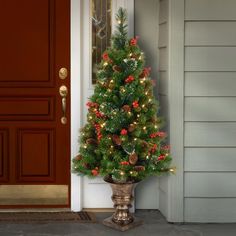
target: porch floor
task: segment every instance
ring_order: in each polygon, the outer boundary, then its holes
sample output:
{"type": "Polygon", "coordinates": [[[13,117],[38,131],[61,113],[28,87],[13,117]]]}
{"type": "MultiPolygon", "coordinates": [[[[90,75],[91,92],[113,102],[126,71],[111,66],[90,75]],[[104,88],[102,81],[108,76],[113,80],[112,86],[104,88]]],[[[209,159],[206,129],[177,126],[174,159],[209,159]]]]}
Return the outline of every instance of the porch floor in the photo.
{"type": "Polygon", "coordinates": [[[215,236],[236,236],[236,224],[172,224],[168,224],[158,210],[140,210],[136,212],[136,216],[144,220],[144,224],[143,225],[125,232],[120,232],[109,228],[105,226],[101,223],[103,219],[111,215],[111,213],[97,213],[96,215],[98,222],[94,224],[92,223],[87,224],[65,223],[32,224],[0,224],[0,235],[3,236],[81,236],[115,236],[119,235],[150,236],[215,236]]]}

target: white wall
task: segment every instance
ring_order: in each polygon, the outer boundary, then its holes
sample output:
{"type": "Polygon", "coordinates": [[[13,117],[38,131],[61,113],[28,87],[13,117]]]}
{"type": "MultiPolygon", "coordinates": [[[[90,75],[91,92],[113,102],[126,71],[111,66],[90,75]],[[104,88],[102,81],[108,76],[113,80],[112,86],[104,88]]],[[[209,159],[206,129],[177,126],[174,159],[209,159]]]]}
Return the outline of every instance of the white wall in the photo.
{"type": "MultiPolygon", "coordinates": [[[[159,5],[159,1],[153,0],[145,0],[147,1],[139,0],[135,0],[135,35],[139,36],[139,44],[142,50],[144,51],[146,59],[146,65],[152,67],[151,75],[152,79],[157,79],[158,75],[158,39],[157,41],[158,35],[159,5]]],[[[156,177],[151,177],[139,183],[136,189],[136,200],[135,204],[137,209],[159,209],[159,179],[156,177]]]]}

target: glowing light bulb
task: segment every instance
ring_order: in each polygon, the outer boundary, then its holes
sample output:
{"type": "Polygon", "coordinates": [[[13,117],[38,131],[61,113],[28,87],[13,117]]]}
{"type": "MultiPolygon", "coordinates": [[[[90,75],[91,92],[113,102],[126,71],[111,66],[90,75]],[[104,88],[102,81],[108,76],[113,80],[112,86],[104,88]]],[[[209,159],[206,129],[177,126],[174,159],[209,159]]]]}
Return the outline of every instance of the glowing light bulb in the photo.
{"type": "Polygon", "coordinates": [[[146,130],[146,127],[144,125],[143,130],[146,130]]]}
{"type": "Polygon", "coordinates": [[[120,24],[122,23],[121,20],[118,20],[117,23],[120,24]]]}
{"type": "Polygon", "coordinates": [[[134,141],[137,141],[137,138],[134,138],[134,141]]]}
{"type": "Polygon", "coordinates": [[[107,66],[108,64],[108,62],[104,62],[104,64],[102,65],[107,66]]]}
{"type": "Polygon", "coordinates": [[[144,105],[143,103],[142,108],[145,108],[145,104],[144,105]]]}
{"type": "Polygon", "coordinates": [[[138,114],[137,116],[139,119],[140,115],[140,114],[138,114]]]}
{"type": "Polygon", "coordinates": [[[176,172],[176,168],[170,168],[169,171],[170,172],[175,174],[176,172]]]}

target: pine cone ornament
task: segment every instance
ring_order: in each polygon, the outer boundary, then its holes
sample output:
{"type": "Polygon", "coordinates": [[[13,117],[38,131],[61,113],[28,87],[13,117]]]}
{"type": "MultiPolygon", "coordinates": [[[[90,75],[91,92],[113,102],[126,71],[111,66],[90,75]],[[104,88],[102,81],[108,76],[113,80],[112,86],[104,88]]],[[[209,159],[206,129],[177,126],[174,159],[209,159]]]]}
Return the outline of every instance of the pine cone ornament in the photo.
{"type": "Polygon", "coordinates": [[[98,141],[92,138],[90,138],[86,140],[86,144],[88,144],[97,145],[98,143],[96,142],[98,141]]]}
{"type": "Polygon", "coordinates": [[[135,165],[137,163],[138,159],[138,157],[136,153],[134,153],[130,155],[129,158],[129,162],[131,165],[135,165]]]}
{"type": "Polygon", "coordinates": [[[122,141],[118,135],[113,135],[112,137],[112,141],[115,142],[113,143],[119,146],[121,145],[122,141]]]}
{"type": "Polygon", "coordinates": [[[143,148],[148,148],[149,145],[148,144],[146,141],[143,141],[141,145],[142,145],[143,148]]]}
{"type": "Polygon", "coordinates": [[[74,158],[77,162],[78,161],[82,160],[82,155],[78,155],[74,158]]]}
{"type": "Polygon", "coordinates": [[[144,79],[145,77],[145,73],[143,71],[139,76],[140,79],[144,79]]]}
{"type": "Polygon", "coordinates": [[[128,130],[130,133],[134,131],[135,129],[135,125],[131,124],[128,128],[128,130]]]}
{"type": "Polygon", "coordinates": [[[83,165],[82,166],[86,169],[90,169],[92,167],[87,163],[83,163],[83,165]]]}
{"type": "Polygon", "coordinates": [[[134,54],[133,55],[132,53],[131,58],[136,59],[140,58],[139,57],[138,55],[134,54]]]}
{"type": "Polygon", "coordinates": [[[129,105],[125,105],[121,108],[126,112],[130,112],[131,109],[129,105]]]}
{"type": "Polygon", "coordinates": [[[121,72],[122,70],[123,69],[119,66],[115,65],[111,68],[116,72],[121,72]]]}
{"type": "Polygon", "coordinates": [[[145,171],[145,166],[135,166],[134,169],[138,172],[145,171]]]}

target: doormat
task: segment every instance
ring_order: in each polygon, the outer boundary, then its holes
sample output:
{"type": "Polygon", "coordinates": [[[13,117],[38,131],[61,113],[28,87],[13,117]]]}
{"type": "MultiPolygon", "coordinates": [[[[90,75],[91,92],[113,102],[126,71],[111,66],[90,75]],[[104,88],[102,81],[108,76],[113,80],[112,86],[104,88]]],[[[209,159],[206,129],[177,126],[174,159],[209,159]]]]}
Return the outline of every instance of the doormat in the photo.
{"type": "Polygon", "coordinates": [[[95,223],[96,221],[95,215],[92,213],[84,211],[80,212],[4,212],[0,213],[0,223],[41,223],[62,222],[67,222],[72,223],[70,222],[79,223],[95,223]]]}

